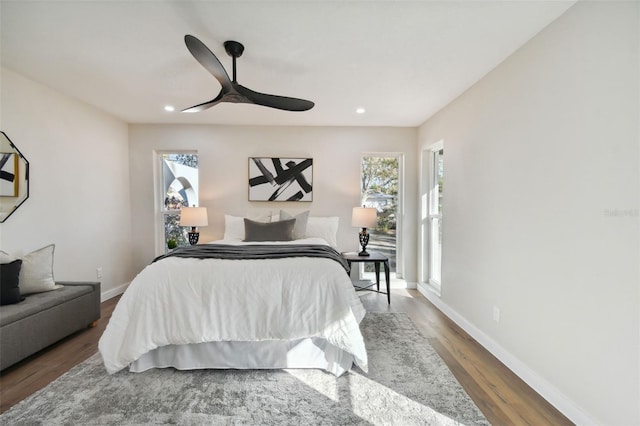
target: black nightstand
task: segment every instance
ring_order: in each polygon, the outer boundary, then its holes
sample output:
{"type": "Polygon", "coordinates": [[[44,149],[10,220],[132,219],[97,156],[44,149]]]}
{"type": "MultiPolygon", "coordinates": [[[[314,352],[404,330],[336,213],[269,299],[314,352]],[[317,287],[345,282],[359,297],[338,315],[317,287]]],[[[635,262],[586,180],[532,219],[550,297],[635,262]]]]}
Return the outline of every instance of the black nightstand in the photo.
{"type": "Polygon", "coordinates": [[[345,259],[350,267],[352,263],[365,263],[369,262],[374,263],[377,290],[372,290],[367,287],[363,287],[355,286],[357,290],[362,290],[375,291],[382,294],[387,294],[388,304],[390,304],[390,270],[388,258],[379,252],[370,251],[370,256],[359,256],[357,252],[348,252],[342,253],[343,258],[345,259]],[[386,293],[380,292],[380,264],[383,263],[386,283],[386,293]]]}

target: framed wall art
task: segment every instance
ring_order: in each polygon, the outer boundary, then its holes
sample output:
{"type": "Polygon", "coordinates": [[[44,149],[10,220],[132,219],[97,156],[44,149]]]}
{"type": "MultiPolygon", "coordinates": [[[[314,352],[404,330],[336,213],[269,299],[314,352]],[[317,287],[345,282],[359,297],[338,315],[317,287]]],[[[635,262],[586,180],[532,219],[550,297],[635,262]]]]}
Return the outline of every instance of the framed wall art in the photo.
{"type": "Polygon", "coordinates": [[[0,153],[0,196],[7,197],[17,197],[19,193],[18,169],[19,165],[18,156],[16,153],[0,153]]]}
{"type": "Polygon", "coordinates": [[[312,187],[313,183],[313,158],[249,157],[249,201],[312,201],[313,197],[312,187]]]}

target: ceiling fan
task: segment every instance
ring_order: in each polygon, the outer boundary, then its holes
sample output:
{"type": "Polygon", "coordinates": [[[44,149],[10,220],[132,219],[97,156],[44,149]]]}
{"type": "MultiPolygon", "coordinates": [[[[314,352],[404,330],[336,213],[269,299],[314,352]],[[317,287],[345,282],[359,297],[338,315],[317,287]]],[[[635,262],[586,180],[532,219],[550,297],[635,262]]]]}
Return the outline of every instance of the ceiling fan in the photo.
{"type": "Polygon", "coordinates": [[[245,47],[237,41],[225,41],[224,46],[226,51],[233,59],[233,80],[231,80],[217,57],[198,39],[191,35],[185,35],[185,42],[188,49],[198,62],[218,80],[222,87],[218,95],[212,100],[182,110],[182,112],[199,112],[207,109],[221,102],[242,103],[255,104],[290,111],[305,111],[310,109],[314,106],[314,102],[302,99],[266,94],[253,91],[239,84],[236,79],[236,58],[241,57],[245,47]]]}

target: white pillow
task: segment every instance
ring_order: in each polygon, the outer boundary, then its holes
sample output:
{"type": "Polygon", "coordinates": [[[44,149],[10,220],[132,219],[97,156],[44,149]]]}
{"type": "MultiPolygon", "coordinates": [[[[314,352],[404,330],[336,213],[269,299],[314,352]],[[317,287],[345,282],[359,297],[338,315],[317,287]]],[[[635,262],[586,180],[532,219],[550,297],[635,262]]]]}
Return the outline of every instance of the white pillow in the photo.
{"type": "Polygon", "coordinates": [[[330,246],[337,249],[337,232],[339,224],[339,217],[309,217],[307,222],[306,235],[307,238],[318,237],[322,238],[328,242],[330,246]]]}
{"type": "Polygon", "coordinates": [[[272,221],[272,213],[270,209],[258,208],[250,208],[245,215],[246,218],[251,220],[259,222],[267,223],[272,221]]]}
{"type": "Polygon", "coordinates": [[[244,224],[244,218],[242,217],[227,215],[225,213],[225,227],[223,239],[226,240],[243,240],[245,235],[244,224]]]}
{"type": "MultiPolygon", "coordinates": [[[[24,295],[26,294],[43,292],[53,290],[62,287],[55,284],[53,273],[53,261],[55,246],[56,245],[52,244],[32,252],[22,257],[22,265],[19,276],[19,285],[20,293],[24,295]]],[[[0,258],[3,262],[12,256],[2,251],[0,258]]]]}
{"type": "Polygon", "coordinates": [[[306,230],[309,216],[309,210],[304,211],[298,214],[291,214],[284,210],[280,210],[278,218],[279,218],[279,221],[282,221],[290,219],[295,219],[296,221],[294,226],[293,235],[293,239],[300,239],[305,238],[306,234],[306,230]]]}

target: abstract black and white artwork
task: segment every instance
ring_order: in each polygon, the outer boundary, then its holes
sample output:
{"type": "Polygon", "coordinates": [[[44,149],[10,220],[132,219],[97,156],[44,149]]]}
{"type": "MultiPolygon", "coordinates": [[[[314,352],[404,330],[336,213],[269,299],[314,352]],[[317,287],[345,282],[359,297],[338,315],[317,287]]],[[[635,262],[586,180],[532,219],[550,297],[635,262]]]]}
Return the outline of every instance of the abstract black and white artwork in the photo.
{"type": "Polygon", "coordinates": [[[292,158],[273,158],[249,157],[249,201],[312,201],[313,159],[309,158],[304,159],[292,158]]]}
{"type": "Polygon", "coordinates": [[[0,196],[16,197],[18,194],[18,181],[17,177],[18,169],[18,156],[14,153],[0,153],[0,196]]]}

